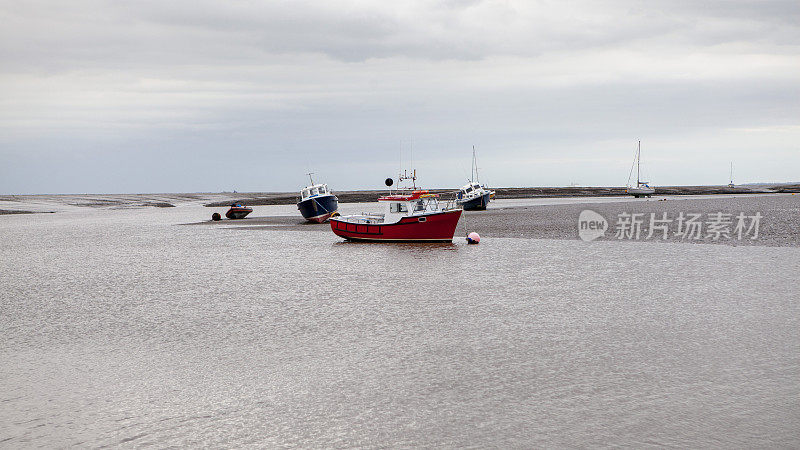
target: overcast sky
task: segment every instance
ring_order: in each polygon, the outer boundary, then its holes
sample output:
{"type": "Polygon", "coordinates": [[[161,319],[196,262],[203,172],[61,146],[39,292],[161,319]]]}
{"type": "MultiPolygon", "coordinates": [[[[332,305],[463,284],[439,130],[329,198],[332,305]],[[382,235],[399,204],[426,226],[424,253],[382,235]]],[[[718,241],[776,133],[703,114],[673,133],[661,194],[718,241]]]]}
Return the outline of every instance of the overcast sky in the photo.
{"type": "Polygon", "coordinates": [[[408,168],[413,141],[413,163],[425,187],[458,187],[468,178],[472,145],[477,147],[481,178],[494,186],[625,185],[639,138],[647,175],[654,185],[725,184],[733,161],[735,182],[800,181],[800,3],[796,1],[437,1],[136,1],[0,1],[0,193],[83,193],[239,191],[284,191],[302,188],[310,170],[335,190],[381,188],[383,179],[397,174],[402,156],[408,168]]]}

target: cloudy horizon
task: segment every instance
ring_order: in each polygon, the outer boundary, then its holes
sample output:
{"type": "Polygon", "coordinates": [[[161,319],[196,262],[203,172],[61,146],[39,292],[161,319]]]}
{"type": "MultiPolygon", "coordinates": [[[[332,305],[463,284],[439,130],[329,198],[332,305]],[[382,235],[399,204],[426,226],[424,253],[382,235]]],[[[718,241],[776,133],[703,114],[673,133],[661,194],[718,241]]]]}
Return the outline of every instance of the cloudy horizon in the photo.
{"type": "Polygon", "coordinates": [[[432,2],[211,2],[1,2],[0,131],[1,193],[79,193],[293,191],[305,184],[309,170],[336,190],[377,189],[411,159],[425,187],[458,187],[469,177],[472,146],[476,147],[482,180],[499,187],[584,185],[619,186],[626,184],[638,139],[642,141],[643,167],[654,186],[727,184],[731,162],[736,183],[800,181],[800,5],[795,1],[620,2],[578,2],[454,1],[432,2]]]}

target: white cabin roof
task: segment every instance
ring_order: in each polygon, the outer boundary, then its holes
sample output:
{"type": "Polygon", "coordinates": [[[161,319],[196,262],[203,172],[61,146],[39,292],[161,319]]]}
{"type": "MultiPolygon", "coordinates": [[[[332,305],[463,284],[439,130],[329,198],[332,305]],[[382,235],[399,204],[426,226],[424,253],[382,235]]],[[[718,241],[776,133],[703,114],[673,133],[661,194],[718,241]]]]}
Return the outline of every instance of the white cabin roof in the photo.
{"type": "Polygon", "coordinates": [[[484,190],[485,192],[486,188],[485,187],[481,185],[477,182],[471,182],[461,187],[460,191],[466,193],[469,189],[469,192],[479,191],[484,190]]]}
{"type": "Polygon", "coordinates": [[[328,188],[327,184],[315,184],[317,185],[308,186],[304,188],[300,191],[301,197],[304,200],[313,197],[321,195],[325,195],[330,194],[330,190],[328,188]]]}

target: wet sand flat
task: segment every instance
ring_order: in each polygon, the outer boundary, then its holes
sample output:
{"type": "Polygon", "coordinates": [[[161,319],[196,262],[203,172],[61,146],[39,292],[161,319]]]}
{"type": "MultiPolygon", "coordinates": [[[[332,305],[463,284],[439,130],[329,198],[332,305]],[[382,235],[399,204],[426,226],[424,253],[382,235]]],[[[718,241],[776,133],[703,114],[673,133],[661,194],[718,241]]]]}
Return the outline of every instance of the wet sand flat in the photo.
{"type": "MultiPolygon", "coordinates": [[[[800,246],[800,195],[782,194],[765,195],[704,197],[655,197],[651,199],[631,199],[598,202],[525,205],[526,201],[519,201],[510,206],[504,206],[505,201],[494,201],[486,211],[464,211],[456,233],[456,239],[474,230],[484,237],[543,239],[578,239],[578,218],[581,212],[588,209],[602,215],[608,223],[608,231],[598,240],[633,240],[659,242],[710,243],[732,245],[800,246]],[[639,238],[617,237],[620,214],[641,214],[642,223],[639,238]],[[687,220],[691,214],[698,215],[702,225],[698,234],[688,237],[678,236],[678,218],[682,213],[687,220]],[[737,215],[744,214],[748,228],[757,212],[760,216],[757,238],[752,240],[755,230],[742,234],[742,239],[737,239],[735,231],[737,215]],[[727,236],[708,233],[709,224],[719,212],[729,219],[727,236]],[[672,220],[668,225],[667,239],[663,239],[664,232],[655,233],[648,239],[651,215],[658,219],[672,220]]],[[[226,220],[218,222],[204,221],[196,224],[241,229],[311,231],[331,233],[329,224],[310,224],[298,216],[257,216],[235,221],[226,220]]]]}
{"type": "MultiPolygon", "coordinates": [[[[764,196],[743,196],[707,199],[684,198],[661,201],[655,199],[628,202],[582,203],[566,205],[548,205],[493,209],[487,214],[467,211],[460,226],[470,230],[475,229],[484,236],[553,239],[578,239],[578,217],[583,210],[591,210],[603,216],[608,222],[608,231],[600,240],[635,240],[624,236],[617,238],[617,230],[624,227],[619,222],[631,214],[642,214],[640,241],[702,243],[714,243],[736,245],[800,246],[800,195],[768,195],[764,196]],[[691,214],[700,214],[699,219],[702,223],[699,239],[676,236],[678,229],[678,219],[682,213],[686,219],[691,214]],[[754,235],[754,230],[739,240],[735,235],[736,218],[742,213],[748,218],[761,214],[757,239],[749,239],[754,235]],[[730,219],[729,238],[709,234],[709,224],[719,212],[730,219]],[[651,215],[657,220],[665,218],[669,221],[667,239],[663,239],[664,232],[656,232],[648,239],[651,215]]],[[[751,219],[746,219],[746,225],[750,226],[751,219]]]]}

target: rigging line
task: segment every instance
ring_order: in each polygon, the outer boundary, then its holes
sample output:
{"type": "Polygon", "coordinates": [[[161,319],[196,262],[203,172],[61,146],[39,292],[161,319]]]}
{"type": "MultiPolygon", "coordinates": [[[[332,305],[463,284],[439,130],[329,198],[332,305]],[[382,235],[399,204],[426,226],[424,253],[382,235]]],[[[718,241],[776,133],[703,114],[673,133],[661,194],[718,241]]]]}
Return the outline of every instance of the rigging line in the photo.
{"type": "Polygon", "coordinates": [[[318,202],[316,198],[312,198],[312,201],[313,199],[315,203],[327,213],[332,212],[328,210],[319,202],[318,202]]]}
{"type": "Polygon", "coordinates": [[[465,212],[462,205],[461,221],[460,219],[460,221],[462,224],[462,228],[466,236],[470,235],[466,226],[466,217],[465,212]]]}
{"type": "Polygon", "coordinates": [[[636,157],[635,157],[630,170],[628,179],[627,184],[627,186],[631,186],[630,181],[632,174],[633,169],[636,164],[636,157]]]}
{"type": "MultiPolygon", "coordinates": [[[[463,173],[464,175],[466,172],[466,170],[464,166],[463,167],[463,162],[459,160],[459,166],[461,170],[463,173]]],[[[468,180],[470,179],[468,178],[467,178],[468,180]]]]}
{"type": "MultiPolygon", "coordinates": [[[[399,141],[399,165],[398,172],[401,176],[402,175],[403,167],[403,147],[404,143],[402,137],[399,141]]],[[[399,180],[398,180],[398,186],[399,184],[399,180]]]]}

